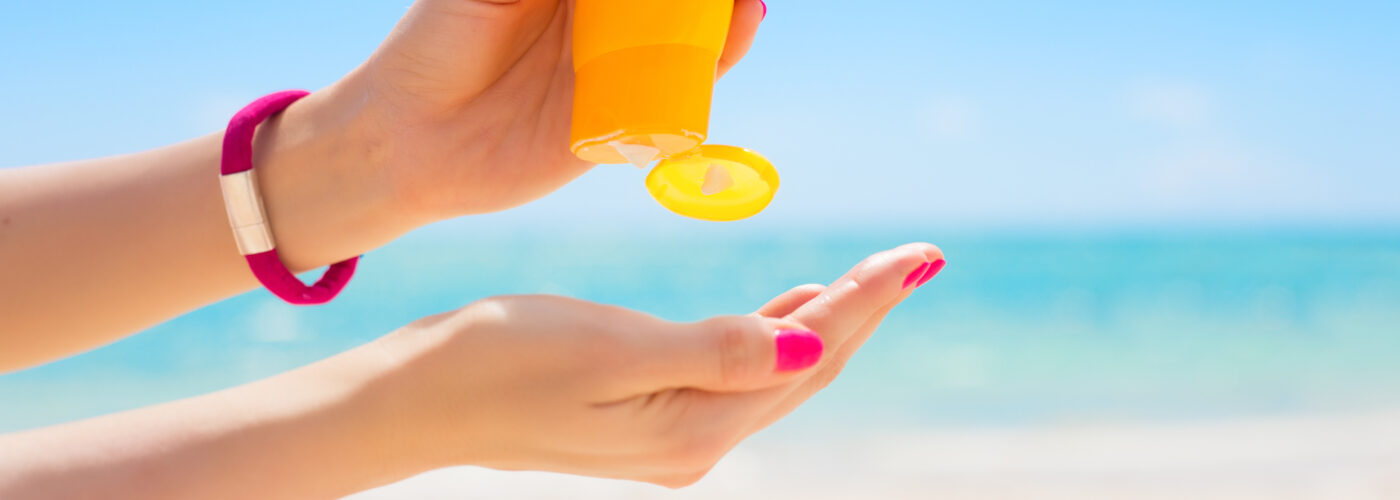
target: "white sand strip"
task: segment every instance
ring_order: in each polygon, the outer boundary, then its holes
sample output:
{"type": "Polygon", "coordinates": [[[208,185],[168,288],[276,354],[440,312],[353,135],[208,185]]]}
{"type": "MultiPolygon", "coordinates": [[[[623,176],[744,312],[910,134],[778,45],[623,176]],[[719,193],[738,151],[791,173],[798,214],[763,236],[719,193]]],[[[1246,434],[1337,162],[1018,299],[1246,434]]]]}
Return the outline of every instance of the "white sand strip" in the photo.
{"type": "Polygon", "coordinates": [[[1400,412],[1342,416],[1271,418],[1185,424],[1076,426],[1020,429],[933,429],[797,443],[761,442],[740,447],[697,486],[677,491],[626,482],[597,480],[542,473],[505,473],[473,468],[458,468],[439,471],[351,497],[355,500],[404,499],[717,499],[1092,499],[1316,499],[1321,500],[1400,499],[1400,412]]]}

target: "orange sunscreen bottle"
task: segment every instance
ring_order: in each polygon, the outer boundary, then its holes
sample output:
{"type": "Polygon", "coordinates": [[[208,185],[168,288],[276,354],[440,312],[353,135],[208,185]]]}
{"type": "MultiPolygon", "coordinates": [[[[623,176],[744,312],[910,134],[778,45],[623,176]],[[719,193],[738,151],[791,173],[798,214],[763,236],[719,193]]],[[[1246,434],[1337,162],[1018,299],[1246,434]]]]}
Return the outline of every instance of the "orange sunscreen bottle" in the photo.
{"type": "Polygon", "coordinates": [[[731,146],[703,145],[708,133],[709,117],[718,61],[727,37],[733,6],[733,0],[576,0],[573,33],[573,63],[576,77],[570,146],[574,154],[586,161],[604,164],[629,163],[643,168],[660,159],[646,181],[647,188],[660,204],[679,214],[700,219],[722,221],[742,219],[759,213],[771,202],[779,181],[771,162],[755,152],[731,146]]]}

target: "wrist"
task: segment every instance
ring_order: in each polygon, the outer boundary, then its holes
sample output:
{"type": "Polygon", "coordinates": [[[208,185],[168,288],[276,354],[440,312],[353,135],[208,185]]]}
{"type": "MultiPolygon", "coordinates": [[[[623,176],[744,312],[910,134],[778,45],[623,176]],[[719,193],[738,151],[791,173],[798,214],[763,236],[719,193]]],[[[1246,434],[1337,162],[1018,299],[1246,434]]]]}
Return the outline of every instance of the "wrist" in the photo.
{"type": "Polygon", "coordinates": [[[296,273],[363,254],[412,229],[408,219],[398,211],[375,160],[377,144],[361,109],[342,87],[334,86],[316,92],[302,99],[260,125],[254,138],[253,162],[275,240],[284,264],[296,273]]]}
{"type": "Polygon", "coordinates": [[[473,328],[471,318],[457,311],[422,318],[345,355],[376,360],[380,363],[374,381],[356,394],[357,404],[367,414],[375,414],[380,437],[395,444],[395,463],[415,474],[438,468],[463,465],[488,466],[490,461],[485,452],[493,447],[492,441],[503,436],[490,430],[487,401],[478,401],[471,409],[462,407],[461,397],[484,396],[496,387],[476,387],[479,380],[461,367],[483,361],[461,358],[461,349],[452,346],[471,336],[466,332],[473,328]]]}

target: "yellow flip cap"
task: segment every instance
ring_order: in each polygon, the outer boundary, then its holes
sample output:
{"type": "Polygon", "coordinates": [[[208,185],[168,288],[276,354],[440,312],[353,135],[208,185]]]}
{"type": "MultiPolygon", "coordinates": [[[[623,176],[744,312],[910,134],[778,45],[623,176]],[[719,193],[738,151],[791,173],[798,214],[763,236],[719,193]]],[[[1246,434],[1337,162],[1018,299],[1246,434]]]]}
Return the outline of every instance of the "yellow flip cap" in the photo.
{"type": "Polygon", "coordinates": [[[770,204],[779,186],[779,178],[771,162],[758,153],[744,148],[722,145],[703,145],[693,151],[661,160],[645,179],[648,190],[661,205],[677,214],[698,219],[713,221],[732,221],[747,218],[760,212],[770,204]]]}

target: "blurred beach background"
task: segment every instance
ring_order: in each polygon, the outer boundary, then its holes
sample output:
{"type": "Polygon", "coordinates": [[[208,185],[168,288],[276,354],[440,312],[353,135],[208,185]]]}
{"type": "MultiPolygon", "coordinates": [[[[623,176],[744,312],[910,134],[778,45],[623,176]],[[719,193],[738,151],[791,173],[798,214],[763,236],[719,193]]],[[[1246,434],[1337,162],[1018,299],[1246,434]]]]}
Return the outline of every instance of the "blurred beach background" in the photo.
{"type": "MultiPolygon", "coordinates": [[[[649,199],[636,168],[604,165],[546,199],[507,213],[461,219],[425,228],[368,256],[343,297],[325,308],[292,308],[259,290],[206,307],[104,348],[0,378],[0,432],[28,429],[185,397],[261,378],[349,349],[420,317],[503,293],[554,293],[629,307],[679,321],[746,312],[793,285],[831,281],[867,254],[916,239],[937,243],[948,254],[948,269],[894,312],[836,383],[788,418],[739,447],[701,484],[679,491],[623,482],[463,468],[434,472],[354,498],[1213,498],[1334,499],[1400,498],[1400,107],[1400,2],[1181,2],[1159,5],[1094,2],[852,2],[775,0],[750,56],[718,86],[710,142],[749,146],[772,158],[784,183],[769,211],[747,221],[715,225],[672,216],[649,199]]],[[[244,103],[273,90],[326,85],[369,55],[409,2],[161,2],[8,3],[0,10],[0,167],[45,163],[141,150],[212,132],[244,103]]]]}

